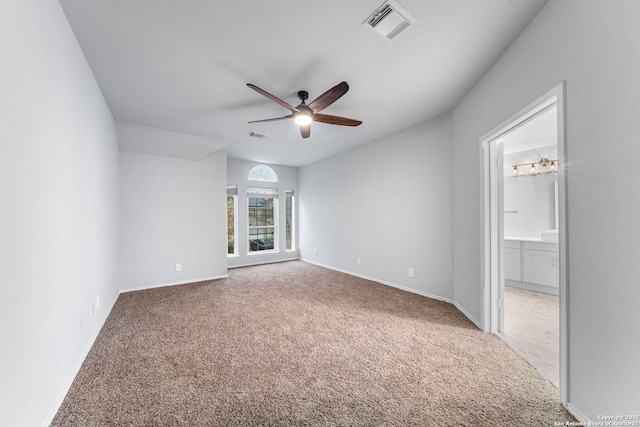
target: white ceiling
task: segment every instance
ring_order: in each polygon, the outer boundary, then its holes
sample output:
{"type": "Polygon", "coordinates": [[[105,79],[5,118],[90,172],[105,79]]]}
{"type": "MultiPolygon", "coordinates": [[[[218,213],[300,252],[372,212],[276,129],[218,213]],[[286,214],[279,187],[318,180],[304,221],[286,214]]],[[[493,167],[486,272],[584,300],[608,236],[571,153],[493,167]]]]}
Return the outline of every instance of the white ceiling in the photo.
{"type": "Polygon", "coordinates": [[[289,0],[267,1],[245,0],[59,0],[65,12],[117,122],[120,150],[197,160],[225,147],[229,157],[298,167],[369,142],[451,110],[507,48],[545,4],[545,0],[397,0],[418,22],[389,42],[361,23],[382,4],[381,0],[289,0]],[[288,115],[288,111],[248,88],[245,83],[254,84],[293,105],[298,105],[297,90],[308,90],[310,101],[343,80],[348,82],[351,90],[322,113],[363,120],[359,128],[313,123],[310,138],[303,140],[295,124],[290,120],[250,125],[247,121],[288,115]],[[269,138],[259,139],[248,136],[251,130],[269,134],[269,138]]]}

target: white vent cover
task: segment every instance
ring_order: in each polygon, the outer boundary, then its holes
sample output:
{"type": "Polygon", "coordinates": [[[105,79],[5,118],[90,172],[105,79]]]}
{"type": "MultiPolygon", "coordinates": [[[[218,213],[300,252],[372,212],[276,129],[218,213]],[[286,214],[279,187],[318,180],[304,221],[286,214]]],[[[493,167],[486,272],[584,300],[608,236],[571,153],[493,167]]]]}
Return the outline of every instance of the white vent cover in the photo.
{"type": "Polygon", "coordinates": [[[257,138],[265,138],[269,135],[268,134],[256,132],[254,131],[250,131],[248,134],[249,136],[257,138]]]}
{"type": "Polygon", "coordinates": [[[384,3],[375,11],[367,19],[363,24],[367,26],[386,39],[391,40],[417,21],[417,19],[410,14],[396,2],[392,0],[389,0],[384,3]]]}

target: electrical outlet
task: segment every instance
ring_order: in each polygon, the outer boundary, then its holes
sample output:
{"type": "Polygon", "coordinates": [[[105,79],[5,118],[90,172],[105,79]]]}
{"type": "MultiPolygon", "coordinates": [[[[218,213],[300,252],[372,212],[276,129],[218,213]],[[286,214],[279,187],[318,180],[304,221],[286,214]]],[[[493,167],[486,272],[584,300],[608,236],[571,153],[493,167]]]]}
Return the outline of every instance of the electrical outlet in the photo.
{"type": "Polygon", "coordinates": [[[177,263],[175,267],[176,271],[177,272],[181,272],[182,270],[182,264],[178,263],[178,265],[177,263]]]}
{"type": "Polygon", "coordinates": [[[314,248],[313,251],[313,255],[316,255],[317,257],[317,249],[314,248]]]}
{"type": "Polygon", "coordinates": [[[409,268],[408,271],[408,276],[411,278],[415,277],[414,276],[414,270],[413,268],[409,268]]]}
{"type": "Polygon", "coordinates": [[[356,264],[359,265],[361,264],[361,260],[358,256],[358,258],[356,258],[356,264]]]}

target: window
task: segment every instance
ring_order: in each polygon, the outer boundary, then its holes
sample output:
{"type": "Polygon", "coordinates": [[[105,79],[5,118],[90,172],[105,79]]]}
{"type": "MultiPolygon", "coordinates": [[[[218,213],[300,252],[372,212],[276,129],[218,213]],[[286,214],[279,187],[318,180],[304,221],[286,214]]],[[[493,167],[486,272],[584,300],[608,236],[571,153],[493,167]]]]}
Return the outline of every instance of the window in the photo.
{"type": "Polygon", "coordinates": [[[277,176],[275,172],[270,167],[263,165],[258,165],[251,169],[248,176],[249,180],[257,181],[272,182],[278,182],[277,176]]]}
{"type": "Polygon", "coordinates": [[[248,188],[248,239],[249,253],[269,250],[272,251],[277,251],[277,213],[278,189],[256,188],[248,188]]]}
{"type": "Polygon", "coordinates": [[[236,244],[235,246],[237,231],[237,194],[238,186],[227,186],[227,227],[228,249],[228,255],[236,255],[236,244]]]}
{"type": "Polygon", "coordinates": [[[285,190],[285,224],[286,250],[291,250],[295,249],[295,240],[294,227],[295,223],[294,198],[294,190],[285,190]]]}

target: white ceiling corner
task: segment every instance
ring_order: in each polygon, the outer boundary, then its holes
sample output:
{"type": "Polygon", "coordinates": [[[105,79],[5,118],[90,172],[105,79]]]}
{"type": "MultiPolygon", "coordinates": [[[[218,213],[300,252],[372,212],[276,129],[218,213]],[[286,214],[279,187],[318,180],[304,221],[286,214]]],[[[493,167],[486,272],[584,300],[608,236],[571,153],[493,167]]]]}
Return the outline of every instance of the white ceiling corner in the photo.
{"type": "Polygon", "coordinates": [[[225,148],[225,144],[208,137],[179,132],[116,120],[115,126],[120,151],[174,158],[197,161],[204,159],[213,153],[225,148]]]}

